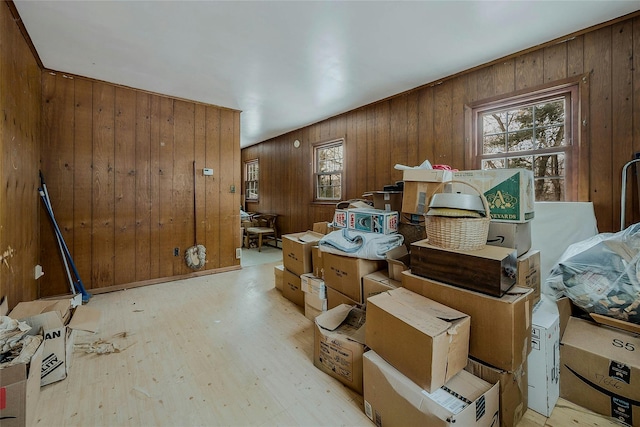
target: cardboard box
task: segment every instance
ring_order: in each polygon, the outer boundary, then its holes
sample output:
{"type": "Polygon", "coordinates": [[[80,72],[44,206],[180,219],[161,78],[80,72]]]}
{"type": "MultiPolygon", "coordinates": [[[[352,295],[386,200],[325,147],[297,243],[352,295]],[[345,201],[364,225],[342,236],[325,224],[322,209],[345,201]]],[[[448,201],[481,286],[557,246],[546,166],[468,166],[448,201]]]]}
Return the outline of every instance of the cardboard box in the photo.
{"type": "Polygon", "coordinates": [[[300,277],[286,269],[284,270],[283,277],[283,288],[282,292],[284,297],[301,307],[304,308],[304,293],[301,287],[301,281],[300,277]]]}
{"type": "Polygon", "coordinates": [[[489,228],[487,240],[487,245],[498,246],[508,248],[516,248],[518,258],[531,249],[531,222],[519,223],[501,222],[491,221],[489,224],[489,228]]]}
{"type": "Polygon", "coordinates": [[[640,426],[640,358],[638,354],[640,347],[640,336],[577,318],[570,317],[560,345],[560,397],[600,414],[612,417],[631,426],[640,426]]]}
{"type": "Polygon", "coordinates": [[[386,253],[386,258],[388,265],[388,270],[389,278],[396,281],[401,281],[401,272],[409,269],[410,265],[410,254],[405,245],[402,245],[391,250],[386,253]]]}
{"type": "Polygon", "coordinates": [[[324,235],[310,231],[300,233],[288,234],[282,236],[282,242],[283,264],[286,269],[299,276],[306,273],[312,272],[312,268],[311,247],[318,244],[317,243],[324,235]]]}
{"type": "Polygon", "coordinates": [[[559,314],[556,302],[545,296],[534,307],[532,321],[532,350],[528,357],[529,377],[528,382],[529,396],[528,407],[541,414],[549,417],[555,406],[559,396],[560,354],[559,350],[560,340],[559,314]]]}
{"type": "Polygon", "coordinates": [[[43,357],[41,367],[41,386],[65,379],[71,367],[74,339],[74,330],[79,329],[92,332],[96,331],[100,316],[99,311],[85,306],[79,306],[74,309],[68,324],[64,323],[67,311],[71,312],[72,297],[59,300],[54,304],[50,304],[50,300],[41,300],[19,303],[8,316],[26,322],[33,329],[28,333],[32,335],[38,334],[41,329],[44,335],[43,357]],[[46,305],[51,311],[44,311],[46,305]]]}
{"type": "Polygon", "coordinates": [[[541,292],[541,259],[539,250],[533,250],[517,258],[517,273],[516,286],[525,287],[533,289],[534,304],[540,300],[541,292]]]}
{"type": "Polygon", "coordinates": [[[359,303],[363,303],[362,286],[362,278],[366,275],[384,268],[387,261],[373,260],[369,260],[339,255],[327,252],[323,252],[322,256],[324,268],[324,276],[325,284],[359,303]]]}
{"type": "Polygon", "coordinates": [[[369,193],[372,197],[373,201],[373,208],[389,212],[398,212],[402,209],[403,191],[376,191],[369,193]]]}
{"type": "Polygon", "coordinates": [[[323,263],[322,252],[318,246],[312,246],[311,250],[312,256],[312,272],[314,276],[324,279],[324,268],[323,263]]]}
{"type": "Polygon", "coordinates": [[[327,296],[327,309],[330,310],[334,308],[343,304],[354,306],[363,306],[360,302],[356,301],[341,293],[327,286],[326,288],[327,296]]]}
{"type": "Polygon", "coordinates": [[[364,328],[366,317],[364,310],[346,305],[341,305],[317,316],[315,320],[314,345],[314,366],[341,382],[358,393],[362,394],[362,357],[365,347],[364,343],[365,335],[364,328]]]}
{"type": "Polygon", "coordinates": [[[312,231],[317,233],[320,234],[325,235],[329,233],[329,222],[323,221],[325,222],[320,222],[314,223],[312,227],[312,231]]]}
{"type": "Polygon", "coordinates": [[[499,415],[499,385],[489,383],[465,371],[461,371],[448,382],[446,386],[429,393],[414,383],[372,350],[366,352],[363,357],[364,381],[364,404],[365,414],[379,427],[410,427],[414,426],[445,427],[463,426],[468,427],[480,426],[484,427],[497,426],[499,415]]]}
{"type": "Polygon", "coordinates": [[[404,183],[402,209],[402,213],[411,214],[422,215],[428,211],[429,202],[432,195],[437,190],[441,183],[452,179],[452,171],[420,169],[403,170],[403,179],[404,183]]]}
{"type": "Polygon", "coordinates": [[[530,351],[531,340],[532,290],[527,288],[513,287],[503,297],[499,298],[461,288],[418,276],[404,271],[402,285],[411,291],[472,316],[469,349],[469,354],[485,363],[506,371],[513,371],[519,368],[527,358],[530,351]]]}
{"type": "Polygon", "coordinates": [[[305,316],[311,320],[315,320],[317,316],[328,309],[327,304],[327,298],[320,298],[315,294],[309,293],[305,293],[304,297],[305,305],[304,304],[305,312],[305,316]]]}
{"type": "Polygon", "coordinates": [[[40,374],[41,370],[44,346],[42,341],[28,363],[17,364],[0,369],[0,418],[2,427],[21,427],[35,425],[34,418],[40,394],[40,374]]]}
{"type": "Polygon", "coordinates": [[[411,243],[411,270],[414,274],[491,295],[500,297],[516,283],[516,253],[515,249],[490,246],[485,246],[481,249],[475,250],[462,250],[444,249],[428,244],[426,240],[411,243]]]}
{"type": "MultiPolygon", "coordinates": [[[[526,169],[516,168],[518,169],[500,169],[459,171],[453,172],[453,180],[461,181],[472,184],[477,190],[483,193],[488,202],[492,220],[499,222],[513,222],[522,223],[534,219],[534,209],[535,193],[533,181],[533,172],[526,169]]],[[[467,185],[457,183],[452,186],[452,191],[470,194],[478,194],[475,190],[467,185]]]]}
{"type": "Polygon", "coordinates": [[[313,294],[320,299],[326,299],[326,288],[324,280],[315,276],[311,273],[308,273],[300,276],[301,284],[301,288],[303,292],[313,294]]]}
{"type": "Polygon", "coordinates": [[[274,267],[275,288],[281,291],[283,290],[283,285],[284,265],[278,265],[274,267]]]}
{"type": "Polygon", "coordinates": [[[442,386],[466,366],[468,356],[470,321],[470,317],[466,314],[448,307],[401,287],[370,297],[367,302],[367,310],[366,345],[377,353],[416,384],[430,393],[442,386]]]}
{"type": "Polygon", "coordinates": [[[371,208],[364,208],[360,209],[349,209],[347,212],[347,229],[379,234],[390,234],[398,232],[399,215],[397,211],[390,212],[371,208]]]}
{"type": "Polygon", "coordinates": [[[511,372],[498,369],[474,359],[469,358],[465,370],[482,379],[492,384],[499,383],[500,427],[510,427],[517,426],[527,409],[528,399],[528,376],[527,363],[526,361],[517,369],[511,372]]]}
{"type": "Polygon", "coordinates": [[[401,282],[392,280],[388,277],[388,270],[381,270],[367,275],[363,277],[363,298],[365,303],[368,298],[379,293],[395,289],[401,286],[401,282]]]}

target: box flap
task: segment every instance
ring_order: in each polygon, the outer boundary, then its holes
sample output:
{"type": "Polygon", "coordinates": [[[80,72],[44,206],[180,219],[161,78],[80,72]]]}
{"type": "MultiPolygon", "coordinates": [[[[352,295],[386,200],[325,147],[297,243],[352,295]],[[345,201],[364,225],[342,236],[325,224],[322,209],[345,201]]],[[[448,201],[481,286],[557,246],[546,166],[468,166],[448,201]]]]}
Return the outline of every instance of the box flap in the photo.
{"type": "Polygon", "coordinates": [[[97,332],[101,318],[101,311],[87,306],[81,305],[76,308],[72,318],[68,326],[69,328],[77,330],[82,330],[94,333],[97,332]]]}
{"type": "Polygon", "coordinates": [[[317,316],[315,320],[319,327],[332,331],[339,327],[342,323],[347,317],[349,313],[354,306],[351,306],[346,304],[342,304],[333,308],[317,316]]]}
{"type": "Polygon", "coordinates": [[[70,316],[70,309],[71,307],[70,300],[40,300],[25,302],[21,302],[10,312],[9,316],[15,319],[23,319],[48,312],[52,312],[56,313],[63,324],[70,316]]]}
{"type": "Polygon", "coordinates": [[[350,209],[355,208],[366,208],[371,209],[372,207],[371,205],[365,202],[361,201],[351,201],[349,204],[348,208],[350,209]]]}
{"type": "Polygon", "coordinates": [[[325,236],[322,235],[322,234],[311,231],[308,231],[302,235],[298,237],[298,240],[305,243],[318,241],[325,236]]]}
{"type": "Polygon", "coordinates": [[[372,304],[378,307],[428,335],[434,337],[446,332],[453,327],[451,321],[467,317],[467,315],[437,302],[424,297],[404,288],[401,287],[396,289],[378,294],[373,296],[368,299],[368,304],[372,304]]]}
{"type": "Polygon", "coordinates": [[[64,327],[62,320],[59,316],[58,312],[49,311],[22,319],[20,319],[33,328],[29,332],[30,335],[34,335],[39,333],[41,329],[45,331],[49,330],[58,329],[64,327]]]}
{"type": "Polygon", "coordinates": [[[624,330],[631,333],[640,334],[640,325],[621,320],[595,313],[591,313],[590,315],[597,323],[613,327],[624,330]]]}

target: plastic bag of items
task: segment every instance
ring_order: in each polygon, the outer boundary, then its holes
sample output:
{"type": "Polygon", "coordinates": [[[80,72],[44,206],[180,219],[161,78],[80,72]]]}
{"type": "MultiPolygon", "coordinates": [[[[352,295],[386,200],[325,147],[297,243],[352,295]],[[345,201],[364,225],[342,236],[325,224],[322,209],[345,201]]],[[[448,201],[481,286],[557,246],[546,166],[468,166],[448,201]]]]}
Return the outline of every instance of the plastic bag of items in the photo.
{"type": "Polygon", "coordinates": [[[543,292],[557,299],[563,295],[569,297],[575,305],[590,313],[595,313],[634,323],[640,324],[640,224],[635,224],[618,233],[602,233],[588,239],[569,246],[553,269],[544,284],[543,292]]]}

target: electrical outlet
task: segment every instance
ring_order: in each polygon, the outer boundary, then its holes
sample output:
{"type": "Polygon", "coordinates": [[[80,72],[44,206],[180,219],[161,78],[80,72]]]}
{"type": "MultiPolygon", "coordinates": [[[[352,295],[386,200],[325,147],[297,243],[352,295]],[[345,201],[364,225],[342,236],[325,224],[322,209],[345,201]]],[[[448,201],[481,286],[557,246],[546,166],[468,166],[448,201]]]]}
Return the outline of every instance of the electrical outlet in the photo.
{"type": "Polygon", "coordinates": [[[236,248],[236,259],[241,259],[242,255],[242,252],[241,248],[236,248]]]}
{"type": "Polygon", "coordinates": [[[174,251],[174,256],[176,256],[176,257],[180,255],[179,247],[175,247],[173,253],[174,251]]]}
{"type": "Polygon", "coordinates": [[[230,185],[230,193],[235,193],[235,185],[230,185]]]}

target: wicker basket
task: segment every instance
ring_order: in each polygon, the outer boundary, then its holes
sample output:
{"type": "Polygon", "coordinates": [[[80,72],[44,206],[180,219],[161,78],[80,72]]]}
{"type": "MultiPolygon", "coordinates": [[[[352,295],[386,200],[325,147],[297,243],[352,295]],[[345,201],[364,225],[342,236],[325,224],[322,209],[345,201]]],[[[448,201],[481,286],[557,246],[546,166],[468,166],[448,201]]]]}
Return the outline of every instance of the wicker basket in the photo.
{"type": "Polygon", "coordinates": [[[431,216],[425,214],[425,222],[426,236],[429,244],[442,248],[458,250],[475,250],[482,249],[486,244],[488,234],[490,219],[491,221],[489,206],[487,199],[477,188],[470,184],[462,181],[448,181],[442,183],[435,189],[434,194],[441,190],[444,184],[457,183],[461,183],[467,185],[476,191],[481,197],[485,210],[485,216],[481,218],[467,218],[453,217],[431,216]]]}

